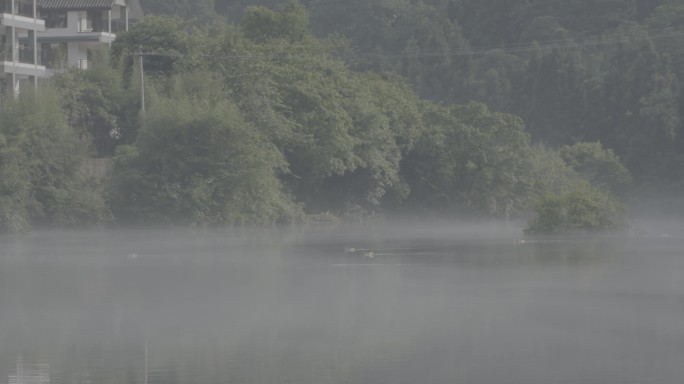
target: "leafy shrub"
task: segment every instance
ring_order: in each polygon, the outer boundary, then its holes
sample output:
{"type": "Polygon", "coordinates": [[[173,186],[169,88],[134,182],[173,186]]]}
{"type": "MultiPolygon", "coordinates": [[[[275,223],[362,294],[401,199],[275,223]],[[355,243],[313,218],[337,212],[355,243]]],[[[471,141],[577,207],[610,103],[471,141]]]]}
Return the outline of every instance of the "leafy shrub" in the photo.
{"type": "Polygon", "coordinates": [[[564,146],[559,151],[560,155],[569,167],[575,170],[581,176],[595,186],[603,190],[609,191],[616,194],[624,194],[631,186],[633,181],[629,171],[624,166],[620,161],[619,157],[610,149],[604,149],[601,143],[597,142],[582,142],[569,146],[564,146]]]}
{"type": "Polygon", "coordinates": [[[26,229],[32,224],[51,225],[80,225],[103,221],[108,218],[108,210],[98,187],[81,172],[86,153],[75,130],[68,126],[63,118],[58,95],[51,88],[42,88],[38,94],[26,91],[16,100],[9,98],[3,100],[0,109],[0,230],[15,231],[26,229]]]}
{"type": "Polygon", "coordinates": [[[611,194],[590,186],[585,182],[579,184],[575,189],[568,192],[557,194],[548,194],[541,198],[536,207],[536,217],[530,222],[525,230],[525,234],[546,234],[576,232],[597,231],[618,228],[621,224],[621,219],[625,209],[620,202],[611,194]]]}
{"type": "Polygon", "coordinates": [[[238,224],[267,224],[296,219],[301,211],[283,191],[276,173],[284,168],[284,161],[273,145],[244,120],[235,106],[228,102],[215,103],[185,97],[159,101],[147,114],[135,145],[118,147],[113,182],[113,210],[122,221],[138,223],[203,225],[238,224]]]}

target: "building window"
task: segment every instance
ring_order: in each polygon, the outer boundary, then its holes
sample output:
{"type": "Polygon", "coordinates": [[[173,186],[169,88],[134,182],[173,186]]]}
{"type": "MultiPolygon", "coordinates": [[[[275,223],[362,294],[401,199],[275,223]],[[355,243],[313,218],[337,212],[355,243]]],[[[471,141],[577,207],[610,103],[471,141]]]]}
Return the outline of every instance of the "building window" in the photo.
{"type": "Polygon", "coordinates": [[[100,11],[87,11],[87,18],[91,23],[91,27],[93,31],[98,32],[108,32],[108,25],[107,20],[104,15],[104,12],[100,11]]]}
{"type": "Polygon", "coordinates": [[[8,39],[8,36],[4,34],[0,34],[0,61],[13,61],[12,48],[12,44],[7,41],[12,39],[8,39]]]}
{"type": "Polygon", "coordinates": [[[49,69],[63,69],[67,68],[67,43],[43,43],[41,46],[41,62],[49,69]]]}
{"type": "Polygon", "coordinates": [[[46,28],[67,28],[67,11],[51,10],[52,11],[42,12],[45,20],[46,28]]]}

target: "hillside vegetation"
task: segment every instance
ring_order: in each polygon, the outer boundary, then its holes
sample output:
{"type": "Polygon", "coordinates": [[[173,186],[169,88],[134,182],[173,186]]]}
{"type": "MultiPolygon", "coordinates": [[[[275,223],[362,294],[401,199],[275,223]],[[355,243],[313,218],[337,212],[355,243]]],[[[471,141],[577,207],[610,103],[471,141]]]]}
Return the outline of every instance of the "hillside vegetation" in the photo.
{"type": "MultiPolygon", "coordinates": [[[[511,1],[507,2],[375,0],[351,1],[314,0],[301,2],[149,0],[142,2],[149,15],[117,38],[111,48],[96,52],[91,70],[66,72],[43,86],[36,97],[26,94],[18,100],[4,100],[0,126],[0,226],[16,230],[32,224],[75,225],[102,222],[197,225],[260,224],[301,221],[307,214],[329,213],[353,219],[376,213],[455,216],[528,217],[534,209],[553,212],[553,205],[582,201],[588,208],[609,201],[609,215],[620,213],[618,198],[630,200],[647,190],[675,197],[684,180],[681,136],[684,70],[684,10],[678,1],[511,1]],[[88,156],[115,158],[114,174],[107,180],[87,180],[77,166],[88,156]],[[146,114],[140,112],[140,74],[136,52],[145,51],[146,114]]],[[[601,217],[596,227],[612,226],[617,220],[601,217]]],[[[539,229],[549,226],[536,220],[539,229]]]]}

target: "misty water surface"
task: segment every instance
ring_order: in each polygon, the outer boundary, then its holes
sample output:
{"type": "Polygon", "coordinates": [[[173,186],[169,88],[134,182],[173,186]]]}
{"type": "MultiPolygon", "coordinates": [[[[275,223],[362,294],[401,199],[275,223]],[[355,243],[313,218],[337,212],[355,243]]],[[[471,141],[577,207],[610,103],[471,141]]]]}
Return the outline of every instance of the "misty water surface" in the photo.
{"type": "Polygon", "coordinates": [[[0,384],[16,379],[19,364],[24,373],[42,370],[42,379],[54,383],[144,383],[147,344],[147,383],[541,383],[682,383],[684,371],[684,239],[674,231],[630,238],[568,239],[518,243],[520,228],[486,225],[475,228],[452,226],[419,227],[406,225],[390,229],[230,231],[87,231],[35,232],[19,237],[2,237],[0,248],[0,384]],[[365,257],[363,249],[373,250],[373,258],[365,257]]]}

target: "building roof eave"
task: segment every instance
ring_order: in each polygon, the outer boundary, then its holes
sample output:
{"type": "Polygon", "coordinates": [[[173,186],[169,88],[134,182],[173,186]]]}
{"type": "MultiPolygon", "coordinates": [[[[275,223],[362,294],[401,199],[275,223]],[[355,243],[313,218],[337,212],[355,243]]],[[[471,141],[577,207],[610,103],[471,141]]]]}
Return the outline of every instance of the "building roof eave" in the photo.
{"type": "Polygon", "coordinates": [[[37,8],[45,10],[105,10],[112,9],[115,3],[115,0],[37,0],[37,8]]]}

